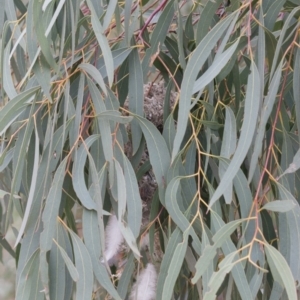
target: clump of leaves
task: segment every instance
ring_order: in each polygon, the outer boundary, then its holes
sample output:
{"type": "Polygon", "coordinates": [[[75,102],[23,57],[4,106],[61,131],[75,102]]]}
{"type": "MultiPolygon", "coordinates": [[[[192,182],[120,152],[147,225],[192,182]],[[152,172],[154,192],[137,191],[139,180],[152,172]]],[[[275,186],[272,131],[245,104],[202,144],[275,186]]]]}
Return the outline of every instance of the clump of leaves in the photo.
{"type": "Polygon", "coordinates": [[[297,0],[283,1],[165,1],[30,0],[25,3],[16,0],[4,2],[0,15],[1,41],[1,101],[0,120],[1,150],[0,162],[1,246],[16,258],[17,270],[16,299],[124,299],[139,294],[139,282],[147,282],[144,278],[153,277],[148,298],[165,299],[278,299],[282,298],[297,299],[297,290],[300,279],[299,133],[300,123],[300,95],[299,4],[297,0]],[[144,105],[145,86],[162,86],[162,101],[156,115],[150,117],[144,105]],[[113,257],[106,258],[109,241],[115,241],[107,236],[115,231],[119,239],[113,257]],[[10,245],[4,237],[10,228],[15,234],[15,245],[10,245]],[[114,231],[108,219],[112,213],[114,217],[114,231]],[[147,195],[147,184],[156,190],[147,195]],[[16,228],[14,223],[21,218],[21,226],[16,228]]]}

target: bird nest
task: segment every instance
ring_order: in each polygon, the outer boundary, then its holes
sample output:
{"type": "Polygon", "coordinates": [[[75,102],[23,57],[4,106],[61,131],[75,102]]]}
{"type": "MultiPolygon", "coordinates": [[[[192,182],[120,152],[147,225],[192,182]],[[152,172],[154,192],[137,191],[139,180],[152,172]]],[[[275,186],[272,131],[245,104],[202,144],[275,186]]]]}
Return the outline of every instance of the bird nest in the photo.
{"type": "MultiPolygon", "coordinates": [[[[156,126],[161,133],[163,129],[163,121],[164,107],[165,101],[169,101],[169,108],[172,109],[176,101],[178,93],[171,91],[169,99],[166,99],[166,88],[162,79],[162,81],[155,83],[150,82],[144,85],[144,117],[156,126]]],[[[143,214],[144,224],[147,223],[149,209],[155,192],[157,188],[157,183],[152,169],[144,174],[138,183],[139,185],[141,198],[143,202],[143,208],[144,206],[143,214]]],[[[147,147],[145,147],[140,163],[138,167],[139,169],[147,161],[149,160],[149,155],[147,147]]],[[[129,159],[132,155],[132,145],[130,140],[125,146],[125,152],[129,159]]],[[[129,102],[128,97],[124,104],[124,107],[127,111],[129,107],[129,102]]],[[[130,132],[130,126],[126,129],[130,132]]]]}

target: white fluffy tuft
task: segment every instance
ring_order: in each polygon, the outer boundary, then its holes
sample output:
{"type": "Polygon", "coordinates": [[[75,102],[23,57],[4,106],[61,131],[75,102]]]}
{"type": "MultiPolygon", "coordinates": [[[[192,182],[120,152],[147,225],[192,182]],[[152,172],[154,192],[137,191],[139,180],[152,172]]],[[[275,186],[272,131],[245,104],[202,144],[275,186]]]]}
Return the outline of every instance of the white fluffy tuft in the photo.
{"type": "Polygon", "coordinates": [[[113,259],[116,254],[118,254],[120,247],[124,240],[123,236],[119,227],[117,218],[114,214],[109,217],[108,223],[106,227],[105,234],[106,247],[105,252],[105,257],[108,262],[113,259]]]}
{"type": "Polygon", "coordinates": [[[155,300],[156,298],[156,294],[157,274],[154,265],[150,263],[148,263],[146,268],[140,273],[137,280],[132,289],[129,300],[155,300]]]}

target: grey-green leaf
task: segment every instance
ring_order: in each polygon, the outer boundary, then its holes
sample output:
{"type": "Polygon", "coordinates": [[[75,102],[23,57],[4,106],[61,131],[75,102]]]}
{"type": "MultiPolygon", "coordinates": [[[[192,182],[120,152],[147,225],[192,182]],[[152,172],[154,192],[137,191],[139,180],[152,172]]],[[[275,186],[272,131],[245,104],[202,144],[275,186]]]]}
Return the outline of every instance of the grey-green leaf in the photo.
{"type": "Polygon", "coordinates": [[[268,261],[274,280],[278,282],[282,287],[284,287],[290,300],[297,300],[296,286],[295,283],[293,276],[289,267],[285,259],[279,251],[272,246],[268,244],[264,245],[266,253],[266,254],[268,261]]]}
{"type": "Polygon", "coordinates": [[[73,176],[73,186],[76,193],[78,197],[84,206],[88,209],[92,209],[96,210],[97,208],[95,203],[91,197],[86,186],[84,178],[84,166],[86,162],[87,154],[87,152],[90,146],[100,137],[96,135],[92,135],[94,136],[91,136],[87,139],[82,144],[79,149],[76,149],[73,168],[72,172],[73,176]]]}
{"type": "Polygon", "coordinates": [[[169,267],[166,278],[164,284],[162,295],[162,299],[171,300],[173,295],[173,291],[176,280],[181,269],[187,248],[188,240],[188,232],[186,232],[183,236],[183,241],[177,245],[173,254],[169,267]]]}
{"type": "Polygon", "coordinates": [[[166,180],[167,171],[170,166],[170,157],[168,149],[165,141],[157,129],[152,123],[145,119],[137,116],[135,116],[141,127],[146,140],[150,158],[150,162],[151,162],[158,186],[159,190],[160,201],[164,204],[165,200],[165,196],[166,180]]]}
{"type": "Polygon", "coordinates": [[[51,249],[53,236],[54,237],[56,226],[55,226],[61,199],[62,189],[62,185],[64,180],[66,164],[68,160],[67,156],[61,163],[55,173],[52,185],[47,198],[45,208],[43,212],[42,220],[43,220],[44,229],[41,235],[41,248],[43,251],[47,251],[51,249]]]}
{"type": "Polygon", "coordinates": [[[210,201],[209,206],[210,207],[217,201],[227,188],[228,184],[232,182],[242,163],[247,154],[251,144],[255,131],[259,108],[260,100],[260,95],[259,90],[260,83],[259,74],[256,65],[252,60],[251,72],[248,78],[247,89],[246,94],[244,114],[244,121],[242,125],[239,142],[238,143],[237,148],[231,162],[228,167],[219,185],[210,201]]]}
{"type": "Polygon", "coordinates": [[[0,135],[4,134],[3,133],[13,122],[22,112],[25,108],[34,98],[35,93],[39,90],[39,87],[35,87],[21,93],[9,101],[0,111],[0,135]]]}
{"type": "Polygon", "coordinates": [[[201,42],[194,51],[186,67],[185,74],[183,78],[179,104],[178,121],[177,132],[175,137],[173,150],[172,155],[172,162],[174,159],[178,152],[187,127],[188,116],[190,109],[191,98],[193,93],[193,89],[196,78],[199,71],[207,59],[211,51],[235,17],[237,13],[233,13],[219,23],[205,36],[201,42]]]}
{"type": "Polygon", "coordinates": [[[87,3],[91,11],[91,19],[94,32],[97,39],[100,47],[101,47],[105,63],[107,74],[108,76],[109,86],[112,86],[114,73],[114,68],[113,59],[110,47],[107,39],[104,33],[104,30],[97,16],[97,14],[91,1],[92,0],[87,0],[87,3]]]}
{"type": "Polygon", "coordinates": [[[271,202],[269,202],[262,207],[262,209],[264,209],[277,212],[286,212],[292,210],[295,206],[296,205],[294,201],[292,200],[275,200],[271,202]]]}
{"type": "Polygon", "coordinates": [[[92,296],[94,279],[93,278],[93,267],[91,259],[89,253],[80,238],[76,234],[69,230],[72,240],[75,257],[75,264],[79,274],[79,278],[76,284],[76,300],[90,300],[92,296]]]}

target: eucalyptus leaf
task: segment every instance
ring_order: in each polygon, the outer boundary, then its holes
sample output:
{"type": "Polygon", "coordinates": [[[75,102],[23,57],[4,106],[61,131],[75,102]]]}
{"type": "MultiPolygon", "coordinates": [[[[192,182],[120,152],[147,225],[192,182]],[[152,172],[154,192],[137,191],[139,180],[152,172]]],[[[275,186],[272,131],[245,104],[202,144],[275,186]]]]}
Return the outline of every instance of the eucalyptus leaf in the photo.
{"type": "MultiPolygon", "coordinates": [[[[7,251],[16,266],[16,287],[3,277],[1,298],[48,300],[95,299],[197,299],[296,299],[300,278],[300,151],[300,99],[299,0],[199,1],[35,0],[0,0],[0,156],[0,260],[5,260],[7,251]],[[147,281],[155,270],[158,274],[157,281],[147,281]]],[[[9,272],[4,262],[4,274],[9,272]]]]}
{"type": "Polygon", "coordinates": [[[286,212],[292,210],[295,206],[296,205],[293,200],[277,200],[270,202],[266,204],[261,208],[264,209],[277,212],[286,212]]]}
{"type": "Polygon", "coordinates": [[[295,286],[293,276],[284,258],[273,246],[266,244],[265,245],[265,249],[269,264],[272,274],[274,278],[281,286],[285,288],[289,299],[297,299],[296,289],[295,286]]]}
{"type": "Polygon", "coordinates": [[[237,145],[237,148],[231,161],[231,162],[223,176],[223,178],[210,201],[210,208],[216,200],[217,201],[224,192],[226,188],[228,183],[231,183],[237,172],[242,162],[246,156],[252,141],[255,130],[258,114],[259,105],[260,101],[259,89],[258,88],[260,83],[259,80],[259,75],[256,66],[254,62],[252,62],[252,68],[247,87],[245,103],[245,112],[244,121],[241,130],[241,136],[237,145]]]}
{"type": "Polygon", "coordinates": [[[93,270],[91,259],[89,254],[85,246],[78,236],[72,232],[70,234],[72,239],[75,258],[75,264],[79,274],[81,275],[78,280],[76,284],[77,288],[76,299],[90,299],[92,295],[93,289],[93,274],[92,270],[93,270]]]}
{"type": "Polygon", "coordinates": [[[191,97],[195,80],[199,70],[205,62],[209,55],[212,49],[233,20],[236,15],[233,13],[218,24],[209,32],[197,47],[193,53],[187,65],[185,72],[186,75],[183,78],[182,85],[182,89],[180,95],[179,108],[178,127],[174,142],[174,146],[172,154],[172,162],[179,151],[184,134],[187,124],[188,117],[191,97]]]}

